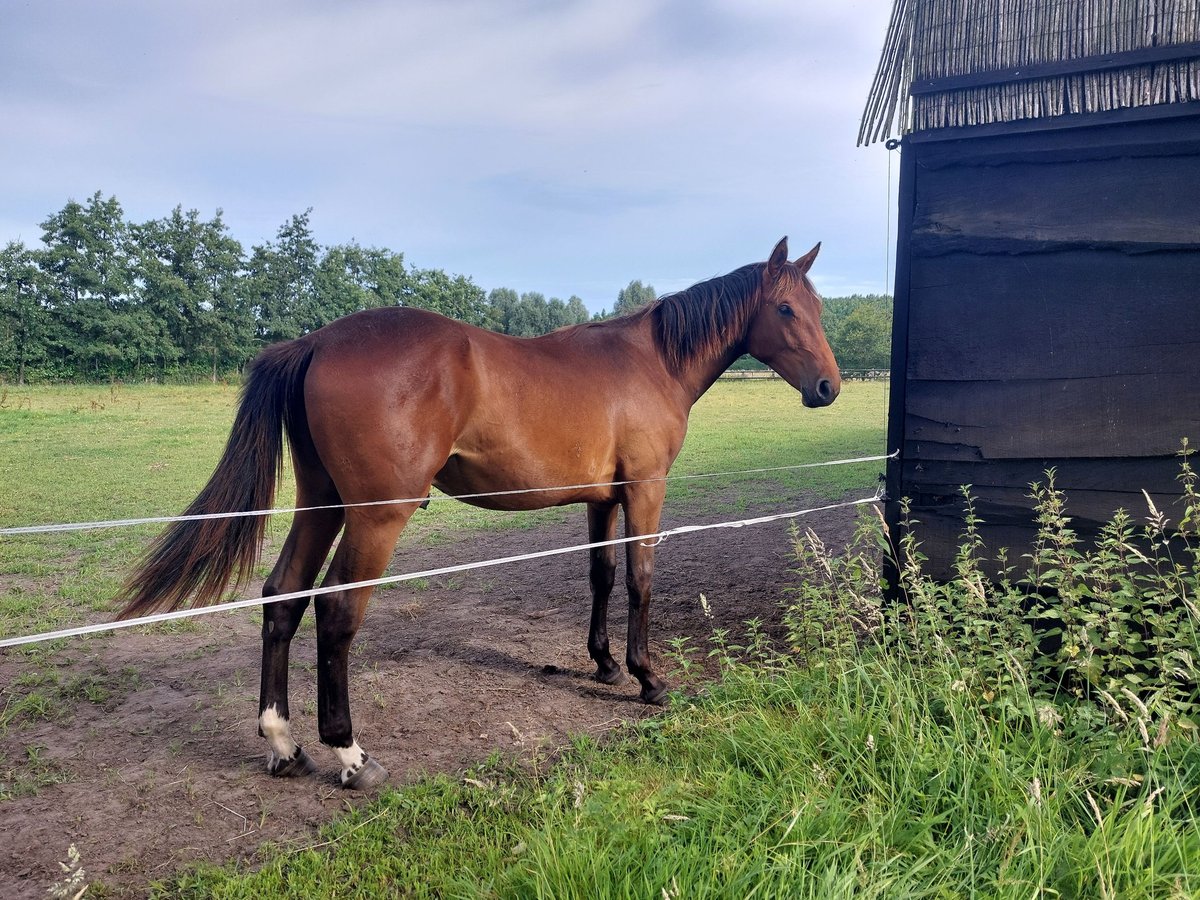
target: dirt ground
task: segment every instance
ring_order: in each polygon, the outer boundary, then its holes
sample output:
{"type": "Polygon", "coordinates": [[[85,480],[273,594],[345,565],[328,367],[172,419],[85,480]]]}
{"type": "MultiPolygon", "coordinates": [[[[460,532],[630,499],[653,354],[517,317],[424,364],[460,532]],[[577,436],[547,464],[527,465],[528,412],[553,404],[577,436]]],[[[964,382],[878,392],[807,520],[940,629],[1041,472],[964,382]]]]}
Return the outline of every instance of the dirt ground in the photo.
{"type": "MultiPolygon", "coordinates": [[[[72,642],[37,664],[75,687],[59,708],[14,724],[0,738],[0,755],[14,777],[50,781],[32,794],[0,803],[0,898],[45,897],[73,843],[87,876],[118,896],[142,896],[148,885],[195,861],[253,860],[261,843],[302,847],[319,842],[318,827],[369,797],[339,788],[334,757],[316,741],[315,641],[310,614],[292,646],[291,702],[293,730],[323,771],[302,779],[274,779],[265,774],[266,744],[256,733],[260,640],[256,613],[210,615],[173,634],[123,632],[72,642]]],[[[569,554],[387,589],[376,595],[352,652],[352,696],[356,738],[390,771],[393,786],[427,772],[459,772],[495,751],[523,753],[560,746],[572,733],[601,734],[623,721],[655,713],[638,701],[635,680],[614,688],[595,683],[585,645],[589,607],[585,555],[569,554]]],[[[791,561],[788,526],[786,522],[680,535],[658,548],[650,646],[662,672],[671,671],[663,653],[670,638],[684,635],[701,644],[714,626],[737,629],[749,617],[776,620],[791,561]],[[708,596],[714,619],[703,617],[699,594],[708,596]]],[[[584,542],[581,508],[569,524],[465,535],[461,544],[404,547],[392,565],[397,572],[584,542]]],[[[834,548],[849,539],[857,513],[853,506],[804,518],[834,548]]],[[[620,572],[609,615],[614,655],[623,660],[625,603],[620,572]]],[[[0,651],[0,684],[10,686],[36,668],[26,657],[0,651]]],[[[701,510],[667,509],[663,527],[706,520],[701,510]]]]}

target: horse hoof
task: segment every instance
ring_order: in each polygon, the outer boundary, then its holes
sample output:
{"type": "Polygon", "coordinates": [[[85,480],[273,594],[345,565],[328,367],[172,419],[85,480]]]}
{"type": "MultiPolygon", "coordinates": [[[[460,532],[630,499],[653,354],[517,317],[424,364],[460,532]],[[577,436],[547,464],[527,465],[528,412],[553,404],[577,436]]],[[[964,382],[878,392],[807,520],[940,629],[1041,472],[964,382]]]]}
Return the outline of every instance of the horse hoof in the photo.
{"type": "Polygon", "coordinates": [[[613,686],[623,684],[626,680],[626,676],[619,666],[614,665],[610,668],[599,666],[595,675],[595,680],[600,683],[613,686]]]}
{"type": "Polygon", "coordinates": [[[641,698],[643,702],[649,705],[664,706],[669,692],[669,686],[665,683],[661,683],[656,685],[643,685],[641,693],[641,698]]]}
{"type": "Polygon", "coordinates": [[[387,780],[389,772],[384,767],[369,756],[360,767],[342,782],[343,788],[358,790],[369,790],[378,786],[387,780]]]}
{"type": "Polygon", "coordinates": [[[287,760],[281,760],[273,754],[268,764],[268,773],[275,777],[289,778],[306,776],[316,772],[316,767],[307,753],[302,748],[298,747],[292,758],[287,760]]]}

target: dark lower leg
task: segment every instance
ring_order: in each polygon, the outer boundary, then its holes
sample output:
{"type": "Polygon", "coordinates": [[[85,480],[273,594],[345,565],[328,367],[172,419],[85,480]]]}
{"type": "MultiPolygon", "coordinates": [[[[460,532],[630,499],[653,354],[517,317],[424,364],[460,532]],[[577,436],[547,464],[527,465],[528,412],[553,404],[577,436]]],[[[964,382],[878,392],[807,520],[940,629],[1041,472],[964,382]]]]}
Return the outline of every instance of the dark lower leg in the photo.
{"type": "MultiPolygon", "coordinates": [[[[625,678],[620,668],[611,655],[607,626],[608,603],[615,581],[616,550],[614,546],[591,549],[589,577],[592,595],[592,606],[588,644],[589,654],[597,665],[596,680],[606,684],[618,684],[625,678]]],[[[617,506],[600,507],[589,504],[588,511],[589,539],[593,543],[611,539],[615,534],[617,515],[617,506]]]]}
{"type": "MultiPolygon", "coordinates": [[[[354,737],[349,694],[349,650],[366,610],[371,588],[362,588],[325,594],[316,599],[318,655],[318,722],[321,741],[331,748],[340,761],[342,786],[365,789],[377,785],[388,777],[386,770],[361,749],[354,737]]],[[[346,530],[335,554],[326,578],[326,585],[347,584],[377,578],[384,572],[399,534],[411,513],[411,509],[396,508],[348,515],[346,530]]]]}
{"type": "MultiPolygon", "coordinates": [[[[267,766],[269,774],[285,776],[304,774],[312,769],[307,756],[291,735],[288,696],[288,659],[291,640],[308,604],[307,599],[268,604],[264,608],[262,663],[258,733],[268,741],[272,751],[267,766]]],[[[274,591],[266,587],[263,594],[270,597],[274,591]]]]}
{"type": "Polygon", "coordinates": [[[345,787],[367,789],[380,783],[387,778],[387,770],[368,756],[355,740],[350,710],[348,663],[350,645],[365,610],[368,591],[328,594],[317,601],[318,647],[318,722],[321,741],[332,749],[339,762],[341,784],[345,787]]]}
{"type": "Polygon", "coordinates": [[[354,628],[346,628],[339,610],[330,610],[331,606],[343,604],[349,605],[352,601],[347,594],[327,595],[325,603],[318,602],[318,712],[320,740],[331,747],[347,747],[353,743],[353,728],[350,714],[348,680],[348,661],[349,649],[354,633],[354,628]]]}
{"type": "MultiPolygon", "coordinates": [[[[641,683],[641,698],[648,703],[660,703],[667,692],[667,684],[653,671],[648,650],[648,625],[655,550],[652,541],[632,541],[626,545],[626,582],[629,598],[627,661],[629,670],[641,683]]],[[[665,489],[661,481],[630,488],[625,502],[626,532],[629,536],[654,534],[658,529],[665,489]]]]}
{"type": "Polygon", "coordinates": [[[660,703],[667,692],[667,683],[653,671],[648,650],[648,633],[651,583],[653,563],[653,549],[634,544],[629,545],[630,558],[627,577],[629,604],[627,663],[630,672],[641,683],[641,699],[648,703],[660,703]],[[638,552],[633,551],[633,547],[638,547],[638,552]]]}
{"type": "MultiPolygon", "coordinates": [[[[270,774],[283,776],[300,775],[312,771],[312,763],[291,734],[288,695],[288,661],[291,641],[309,604],[307,598],[265,604],[263,612],[261,680],[258,732],[269,742],[271,753],[267,767],[270,774]]],[[[298,514],[274,569],[264,585],[263,596],[270,597],[311,587],[343,519],[339,510],[325,510],[298,514]]],[[[337,498],[326,491],[315,496],[321,501],[337,498]]]]}

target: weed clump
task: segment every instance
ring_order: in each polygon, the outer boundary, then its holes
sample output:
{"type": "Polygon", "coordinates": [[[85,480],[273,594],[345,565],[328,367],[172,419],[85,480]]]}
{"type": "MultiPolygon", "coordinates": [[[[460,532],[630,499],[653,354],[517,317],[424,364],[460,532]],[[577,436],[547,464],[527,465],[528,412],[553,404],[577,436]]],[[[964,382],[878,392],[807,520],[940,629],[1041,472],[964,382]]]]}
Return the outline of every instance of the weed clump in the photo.
{"type": "Polygon", "coordinates": [[[882,522],[866,520],[845,552],[833,557],[813,532],[795,533],[798,581],[784,618],[793,655],[810,666],[845,657],[848,649],[869,645],[903,656],[918,666],[950,670],[956,688],[991,705],[1014,710],[1038,702],[1088,701],[1114,721],[1195,731],[1200,720],[1200,497],[1191,457],[1195,451],[1184,441],[1180,456],[1180,494],[1174,519],[1145,493],[1147,511],[1141,520],[1120,509],[1087,546],[1072,527],[1065,493],[1056,487],[1054,469],[1046,471],[1046,482],[1030,485],[1038,532],[1029,552],[1016,564],[1003,549],[988,561],[970,486],[961,488],[965,504],[964,528],[949,581],[934,580],[924,574],[918,522],[911,519],[905,504],[893,565],[902,602],[886,603],[881,596],[881,557],[893,547],[882,522]]]}

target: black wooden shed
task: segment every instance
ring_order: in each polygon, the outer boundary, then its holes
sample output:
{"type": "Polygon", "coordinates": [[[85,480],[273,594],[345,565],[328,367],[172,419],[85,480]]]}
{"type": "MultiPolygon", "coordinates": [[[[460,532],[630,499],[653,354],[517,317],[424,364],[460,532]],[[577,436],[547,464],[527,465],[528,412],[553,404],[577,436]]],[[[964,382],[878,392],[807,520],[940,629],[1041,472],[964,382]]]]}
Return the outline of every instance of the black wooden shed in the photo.
{"type": "Polygon", "coordinates": [[[1086,537],[1119,508],[1144,512],[1143,488],[1167,506],[1176,495],[1181,438],[1200,444],[1200,0],[897,0],[883,55],[864,116],[860,145],[897,135],[901,152],[889,447],[900,452],[888,465],[886,517],[897,527],[900,497],[910,497],[929,574],[947,576],[964,521],[959,485],[972,484],[987,545],[1009,547],[1011,561],[1027,550],[1034,533],[1028,487],[1053,466],[1077,528],[1086,537]]]}

